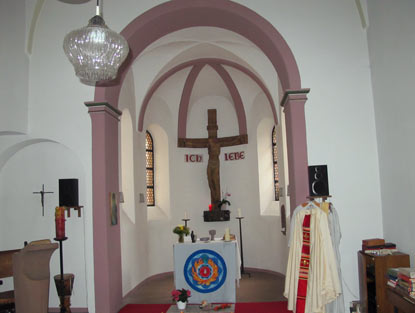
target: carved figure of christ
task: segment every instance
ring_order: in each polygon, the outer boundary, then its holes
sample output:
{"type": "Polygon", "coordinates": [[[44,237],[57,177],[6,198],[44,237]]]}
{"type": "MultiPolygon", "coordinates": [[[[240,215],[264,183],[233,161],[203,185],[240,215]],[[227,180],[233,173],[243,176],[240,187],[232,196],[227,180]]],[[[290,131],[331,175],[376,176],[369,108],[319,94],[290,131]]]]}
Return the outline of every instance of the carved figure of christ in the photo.
{"type": "Polygon", "coordinates": [[[220,177],[220,163],[219,156],[221,147],[234,146],[248,143],[248,135],[243,135],[218,138],[217,133],[218,128],[217,121],[216,109],[208,109],[208,124],[207,128],[208,132],[208,138],[178,138],[178,147],[195,148],[208,148],[209,158],[207,168],[207,176],[211,197],[211,203],[214,209],[218,209],[218,205],[221,200],[220,177]]]}

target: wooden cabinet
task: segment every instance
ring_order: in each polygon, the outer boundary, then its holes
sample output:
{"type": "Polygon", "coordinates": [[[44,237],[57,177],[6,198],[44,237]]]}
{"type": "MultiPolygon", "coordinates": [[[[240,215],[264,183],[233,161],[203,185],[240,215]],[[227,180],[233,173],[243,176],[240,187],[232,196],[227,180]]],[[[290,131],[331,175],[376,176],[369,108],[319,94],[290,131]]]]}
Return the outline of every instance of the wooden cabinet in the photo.
{"type": "Polygon", "coordinates": [[[412,298],[400,291],[400,290],[387,286],[386,290],[388,303],[389,302],[390,302],[392,309],[387,313],[396,313],[394,312],[401,313],[411,313],[415,312],[415,299],[412,298]]]}
{"type": "Polygon", "coordinates": [[[409,255],[398,252],[391,255],[381,256],[377,256],[366,254],[360,250],[358,253],[360,294],[361,308],[362,313],[386,313],[393,312],[391,306],[386,297],[387,279],[386,274],[388,268],[401,267],[410,267],[410,260],[409,255]]]}

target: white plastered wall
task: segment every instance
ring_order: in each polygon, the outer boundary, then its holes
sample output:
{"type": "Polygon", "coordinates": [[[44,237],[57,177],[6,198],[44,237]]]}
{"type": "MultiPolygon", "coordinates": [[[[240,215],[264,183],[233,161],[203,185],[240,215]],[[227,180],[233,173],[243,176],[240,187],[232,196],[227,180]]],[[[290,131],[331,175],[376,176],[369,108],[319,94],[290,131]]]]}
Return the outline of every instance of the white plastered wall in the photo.
{"type": "Polygon", "coordinates": [[[372,75],[375,105],[377,138],[379,147],[379,163],[381,180],[384,235],[385,239],[396,243],[399,249],[411,256],[411,265],[414,266],[414,260],[415,248],[412,241],[415,236],[415,230],[414,226],[415,214],[412,197],[415,186],[415,172],[413,164],[415,157],[415,149],[413,143],[415,128],[414,120],[415,110],[409,91],[413,89],[415,66],[414,60],[415,40],[413,13],[415,9],[414,1],[404,0],[392,2],[381,0],[379,1],[368,1],[369,15],[368,41],[371,60],[372,75]]]}
{"type": "Polygon", "coordinates": [[[26,133],[28,125],[27,108],[28,86],[28,72],[29,60],[25,50],[25,1],[0,1],[0,38],[2,38],[2,43],[0,46],[0,66],[2,74],[0,77],[0,93],[1,103],[0,126],[0,132],[11,133],[15,132],[20,133],[26,133]],[[11,35],[14,37],[12,40],[11,35]],[[13,30],[11,34],[10,30],[13,30]]]}
{"type": "MultiPolygon", "coordinates": [[[[83,102],[93,100],[93,88],[80,84],[62,51],[62,39],[66,32],[76,23],[83,24],[89,17],[76,13],[77,7],[54,1],[44,5],[33,31],[34,41],[30,56],[26,54],[26,46],[29,35],[32,18],[33,3],[24,1],[1,2],[1,14],[6,14],[7,18],[2,18],[2,39],[0,59],[2,65],[1,86],[2,96],[0,100],[1,116],[0,158],[3,164],[0,174],[2,186],[0,200],[10,205],[1,207],[2,220],[0,249],[12,249],[22,247],[23,242],[44,238],[54,239],[54,209],[58,204],[58,178],[79,178],[80,205],[84,206],[81,219],[74,214],[66,223],[68,240],[64,242],[64,270],[75,274],[75,288],[71,307],[90,307],[89,311],[93,313],[94,301],[92,222],[91,134],[90,119],[83,102]],[[45,217],[40,216],[40,196],[31,193],[41,189],[43,182],[46,189],[55,193],[45,196],[45,217]],[[28,135],[15,136],[15,132],[24,132],[28,135]],[[9,190],[13,185],[16,190],[9,190]]],[[[49,303],[50,307],[58,307],[58,300],[52,279],[51,281],[49,303]]],[[[51,277],[59,272],[58,251],[53,254],[51,264],[51,277]]],[[[9,286],[1,286],[1,292],[9,286]]]]}
{"type": "MultiPolygon", "coordinates": [[[[29,242],[41,239],[49,239],[53,242],[55,235],[55,208],[59,203],[58,179],[63,178],[79,178],[79,198],[80,204],[85,203],[85,174],[84,169],[76,155],[64,146],[53,142],[40,142],[21,147],[0,169],[0,197],[2,201],[0,227],[2,229],[0,250],[18,249],[22,248],[25,241],[29,242]],[[46,191],[54,193],[44,195],[44,216],[42,216],[42,209],[40,194],[32,194],[41,190],[43,183],[46,191]]],[[[64,273],[74,273],[76,290],[71,299],[74,306],[81,307],[87,307],[88,290],[86,286],[85,231],[85,214],[82,210],[82,216],[78,218],[77,211],[71,210],[71,217],[66,217],[66,235],[69,239],[63,242],[64,252],[64,273]]],[[[59,250],[56,250],[51,257],[50,270],[51,277],[60,273],[59,250]]],[[[59,307],[59,302],[54,283],[52,278],[50,286],[49,307],[59,307]]],[[[6,283],[1,290],[9,290],[13,285],[13,278],[6,278],[6,283]]]]}

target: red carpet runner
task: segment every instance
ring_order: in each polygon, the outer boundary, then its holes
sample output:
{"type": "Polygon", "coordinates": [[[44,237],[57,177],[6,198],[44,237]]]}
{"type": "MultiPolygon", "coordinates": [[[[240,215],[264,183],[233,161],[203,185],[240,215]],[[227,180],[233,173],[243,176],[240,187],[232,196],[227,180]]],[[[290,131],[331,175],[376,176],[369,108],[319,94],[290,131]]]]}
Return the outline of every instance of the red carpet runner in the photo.
{"type": "MultiPolygon", "coordinates": [[[[287,309],[287,302],[283,301],[284,302],[273,302],[251,303],[237,303],[235,309],[235,313],[291,313],[287,309]]],[[[118,313],[165,313],[171,305],[169,304],[128,304],[118,313]]]]}

